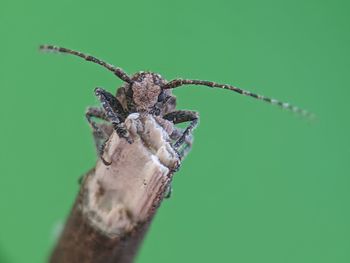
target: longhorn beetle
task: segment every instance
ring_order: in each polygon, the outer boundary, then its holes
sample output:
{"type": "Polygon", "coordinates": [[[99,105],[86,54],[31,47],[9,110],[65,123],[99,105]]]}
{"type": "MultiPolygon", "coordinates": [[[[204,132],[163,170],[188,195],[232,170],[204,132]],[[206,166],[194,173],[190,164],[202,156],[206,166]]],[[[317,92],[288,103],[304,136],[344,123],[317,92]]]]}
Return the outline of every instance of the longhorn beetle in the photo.
{"type": "Polygon", "coordinates": [[[304,116],[311,117],[309,112],[287,103],[250,92],[228,84],[221,84],[204,80],[182,79],[175,79],[168,82],[157,73],[140,71],[131,76],[125,73],[122,69],[90,55],[66,48],[50,45],[42,45],[39,50],[46,51],[52,51],[74,55],[97,64],[113,72],[124,83],[117,91],[115,96],[102,88],[95,88],[94,92],[100,101],[102,106],[101,108],[89,107],[86,113],[86,117],[93,130],[95,142],[101,158],[105,165],[110,165],[110,163],[103,159],[102,155],[105,142],[111,133],[113,128],[120,137],[131,143],[133,142],[124,126],[124,121],[129,114],[137,112],[141,114],[150,114],[159,120],[168,121],[174,124],[189,122],[189,125],[184,129],[174,127],[173,131],[169,135],[173,142],[172,146],[178,152],[180,159],[184,157],[191,148],[192,140],[192,132],[198,124],[199,118],[198,112],[186,110],[176,110],[176,98],[172,93],[172,89],[187,85],[199,85],[230,90],[238,93],[247,96],[273,104],[304,116]],[[92,118],[97,118],[108,122],[109,124],[102,125],[92,120],[92,118]]]}

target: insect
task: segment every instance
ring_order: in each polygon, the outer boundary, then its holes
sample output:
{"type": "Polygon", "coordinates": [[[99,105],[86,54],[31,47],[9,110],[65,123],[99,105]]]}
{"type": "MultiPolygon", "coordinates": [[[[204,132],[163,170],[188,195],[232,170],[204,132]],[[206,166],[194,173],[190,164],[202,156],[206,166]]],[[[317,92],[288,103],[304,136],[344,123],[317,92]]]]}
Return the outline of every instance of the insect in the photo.
{"type": "Polygon", "coordinates": [[[156,73],[140,71],[130,76],[122,69],[90,55],[66,48],[50,45],[42,45],[39,50],[46,51],[52,51],[74,55],[82,58],[88,61],[98,64],[112,72],[125,83],[117,90],[116,95],[114,95],[100,87],[94,89],[95,94],[101,102],[101,107],[89,107],[86,113],[86,117],[93,130],[96,145],[99,150],[101,158],[105,165],[111,164],[102,158],[104,144],[113,130],[122,138],[131,143],[133,142],[124,126],[124,122],[127,116],[132,113],[150,114],[161,121],[166,121],[170,122],[174,125],[180,123],[189,122],[188,126],[183,129],[175,127],[169,135],[172,141],[172,145],[179,155],[180,160],[187,154],[191,147],[192,143],[192,133],[198,124],[199,120],[199,113],[195,111],[176,109],[176,98],[172,93],[172,89],[188,85],[199,85],[217,88],[225,89],[266,102],[305,116],[312,115],[307,111],[299,108],[288,103],[253,93],[228,84],[221,84],[204,80],[182,79],[176,79],[169,81],[165,80],[162,76],[156,73]],[[108,124],[100,124],[93,120],[94,117],[108,122],[108,124]]]}

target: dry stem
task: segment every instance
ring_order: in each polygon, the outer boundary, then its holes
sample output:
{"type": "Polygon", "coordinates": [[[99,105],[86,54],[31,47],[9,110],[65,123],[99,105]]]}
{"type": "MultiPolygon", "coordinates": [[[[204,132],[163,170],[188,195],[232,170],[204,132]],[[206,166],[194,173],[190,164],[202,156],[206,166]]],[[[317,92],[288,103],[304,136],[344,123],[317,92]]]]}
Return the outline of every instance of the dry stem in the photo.
{"type": "Polygon", "coordinates": [[[172,174],[180,162],[177,155],[169,143],[168,131],[162,126],[150,115],[144,116],[137,114],[130,114],[125,123],[134,143],[130,144],[113,133],[107,144],[103,157],[112,163],[108,166],[99,160],[95,168],[88,172],[83,181],[79,193],[61,236],[50,258],[50,262],[89,263],[104,263],[113,262],[126,263],[133,262],[139,246],[155,213],[163,198],[171,179],[172,174]]]}

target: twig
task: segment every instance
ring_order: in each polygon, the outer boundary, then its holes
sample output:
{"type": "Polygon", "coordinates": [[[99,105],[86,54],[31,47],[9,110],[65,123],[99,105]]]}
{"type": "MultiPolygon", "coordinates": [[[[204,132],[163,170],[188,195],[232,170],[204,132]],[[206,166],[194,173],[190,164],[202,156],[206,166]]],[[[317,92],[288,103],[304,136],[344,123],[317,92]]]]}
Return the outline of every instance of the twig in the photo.
{"type": "Polygon", "coordinates": [[[100,159],[97,163],[96,167],[86,174],[82,182],[79,193],[61,236],[50,258],[50,262],[89,263],[104,263],[113,262],[126,263],[133,262],[139,246],[156,211],[162,200],[171,181],[172,175],[181,162],[169,142],[168,134],[151,115],[142,116],[138,114],[131,114],[124,123],[133,140],[132,145],[124,139],[120,139],[117,134],[113,133],[106,145],[103,158],[111,162],[108,167],[100,159]]]}

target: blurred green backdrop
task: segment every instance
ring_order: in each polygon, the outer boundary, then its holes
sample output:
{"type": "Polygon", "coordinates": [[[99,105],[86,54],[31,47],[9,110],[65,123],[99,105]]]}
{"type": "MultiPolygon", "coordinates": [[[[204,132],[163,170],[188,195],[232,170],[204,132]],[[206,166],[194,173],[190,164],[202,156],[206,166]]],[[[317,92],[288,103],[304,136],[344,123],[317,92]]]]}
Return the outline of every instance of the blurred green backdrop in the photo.
{"type": "Polygon", "coordinates": [[[142,69],[161,73],[168,80],[177,77],[198,78],[233,84],[252,91],[295,103],[316,113],[319,120],[311,123],[278,108],[228,91],[194,86],[176,90],[179,108],[198,110],[201,115],[201,124],[195,132],[195,146],[175,178],[173,197],[162,205],[136,262],[208,262],[273,263],[350,262],[350,213],[349,209],[350,143],[349,101],[350,89],[350,31],[349,2],[339,0],[253,1],[191,1],[187,0],[167,1],[26,1],[0,0],[0,86],[1,142],[0,217],[0,262],[45,262],[54,243],[55,235],[69,211],[78,189],[78,177],[94,165],[96,158],[90,131],[84,117],[85,107],[98,104],[92,92],[97,85],[113,92],[122,82],[104,69],[75,57],[38,53],[38,44],[57,44],[92,54],[119,66],[131,74],[142,69]]]}

